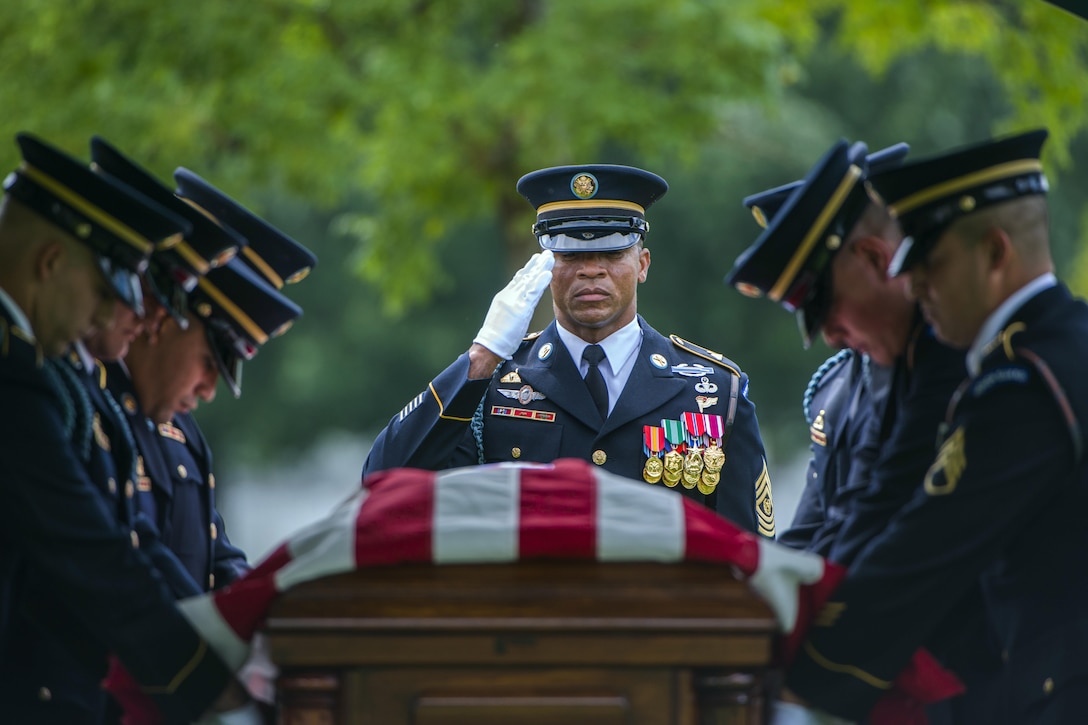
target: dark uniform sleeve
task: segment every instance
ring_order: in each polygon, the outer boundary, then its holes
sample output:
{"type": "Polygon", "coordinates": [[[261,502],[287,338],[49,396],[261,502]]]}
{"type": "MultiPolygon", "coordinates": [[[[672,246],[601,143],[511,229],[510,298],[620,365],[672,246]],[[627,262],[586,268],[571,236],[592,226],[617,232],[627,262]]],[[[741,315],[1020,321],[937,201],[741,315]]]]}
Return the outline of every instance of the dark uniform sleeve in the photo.
{"type": "Polygon", "coordinates": [[[231,543],[227,535],[224,521],[217,508],[213,508],[212,512],[214,537],[213,546],[213,565],[214,589],[222,588],[233,582],[251,569],[243,550],[231,543]]]}
{"type": "MultiPolygon", "coordinates": [[[[135,545],[130,533],[117,526],[65,440],[61,409],[39,369],[28,375],[10,367],[0,373],[0,393],[5,412],[0,418],[0,523],[7,556],[20,556],[53,586],[58,595],[78,604],[77,615],[116,654],[172,723],[195,720],[225,687],[231,675],[175,607],[170,592],[135,545]]],[[[5,581],[9,597],[13,581],[5,581]]]]}
{"type": "Polygon", "coordinates": [[[887,414],[873,420],[867,431],[867,440],[863,445],[879,453],[874,464],[864,470],[864,477],[851,476],[850,485],[837,492],[831,506],[840,512],[841,526],[830,545],[819,553],[836,562],[849,565],[863,548],[912,497],[923,479],[936,451],[938,430],[947,413],[950,401],[957,387],[966,377],[963,351],[944,346],[928,336],[918,349],[915,368],[908,372],[904,366],[895,373],[908,378],[894,380],[889,396],[887,414]]]}
{"type": "Polygon", "coordinates": [[[775,536],[775,524],[770,477],[754,405],[748,397],[749,378],[742,371],[739,375],[739,391],[737,409],[729,439],[725,444],[726,462],[721,472],[722,483],[716,487],[715,510],[746,530],[755,532],[769,538],[775,536]]]}
{"type": "Polygon", "coordinates": [[[478,458],[473,454],[474,446],[466,445],[466,437],[470,435],[470,423],[491,381],[491,377],[478,380],[468,380],[469,358],[465,352],[397,414],[375,440],[362,471],[363,477],[378,471],[404,466],[429,470],[439,470],[460,465],[478,464],[478,458]]]}
{"type": "Polygon", "coordinates": [[[810,704],[834,714],[855,719],[865,716],[912,656],[1011,541],[1035,521],[1044,527],[1055,498],[1073,484],[1074,446],[1057,404],[1034,372],[1023,366],[1009,365],[983,374],[965,394],[935,461],[905,508],[860,552],[847,578],[819,614],[787,678],[787,685],[810,704]]]}

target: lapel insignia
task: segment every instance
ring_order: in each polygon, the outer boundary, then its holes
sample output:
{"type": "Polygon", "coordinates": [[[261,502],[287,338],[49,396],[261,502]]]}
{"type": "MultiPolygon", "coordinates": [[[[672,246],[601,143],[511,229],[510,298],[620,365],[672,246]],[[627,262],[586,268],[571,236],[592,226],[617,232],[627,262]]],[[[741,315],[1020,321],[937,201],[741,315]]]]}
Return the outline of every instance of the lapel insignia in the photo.
{"type": "Polygon", "coordinates": [[[500,383],[518,383],[522,382],[517,370],[515,370],[505,375],[500,379],[500,383]]]}
{"type": "Polygon", "coordinates": [[[704,376],[699,383],[695,384],[695,390],[700,393],[704,394],[717,392],[718,386],[714,383],[709,382],[708,378],[704,376]]]}
{"type": "Polygon", "coordinates": [[[522,405],[526,405],[536,400],[543,400],[547,396],[534,390],[530,385],[526,384],[517,390],[507,389],[498,389],[499,393],[508,398],[515,399],[522,405]]]}
{"type": "Polygon", "coordinates": [[[651,364],[656,368],[660,369],[664,369],[668,365],[667,361],[664,356],[658,353],[654,353],[656,354],[651,355],[650,360],[651,364]]]}
{"type": "Polygon", "coordinates": [[[492,416],[519,418],[544,422],[554,422],[556,417],[556,413],[547,411],[530,410],[521,408],[514,408],[502,406],[492,406],[490,411],[492,416]]]}
{"type": "Polygon", "coordinates": [[[718,396],[712,397],[704,395],[696,396],[696,402],[701,414],[705,409],[718,404],[718,396]]]}
{"type": "Polygon", "coordinates": [[[823,446],[827,445],[826,433],[824,432],[825,426],[825,419],[824,421],[825,410],[820,410],[818,414],[810,427],[810,436],[812,441],[818,445],[823,446]]]}
{"type": "Polygon", "coordinates": [[[538,353],[538,358],[543,361],[549,358],[551,354],[554,346],[550,343],[545,343],[541,348],[538,353]]]}
{"type": "Polygon", "coordinates": [[[144,492],[149,492],[151,489],[151,480],[146,474],[145,464],[142,455],[137,455],[136,462],[137,486],[136,485],[137,490],[144,492]]]}
{"type": "Polygon", "coordinates": [[[126,412],[130,414],[135,414],[137,407],[135,399],[130,393],[124,393],[121,398],[122,405],[126,412]]]}
{"type": "Polygon", "coordinates": [[[99,413],[95,411],[92,421],[92,427],[96,444],[102,449],[108,452],[111,450],[111,446],[110,441],[103,429],[101,423],[101,419],[99,413]]]}
{"type": "Polygon", "coordinates": [[[186,438],[184,432],[168,421],[167,423],[159,424],[158,431],[160,436],[171,439],[183,444],[186,444],[186,438]]]}
{"type": "Polygon", "coordinates": [[[697,364],[681,363],[683,364],[673,365],[671,369],[673,373],[687,377],[702,377],[710,375],[714,373],[714,369],[708,366],[696,363],[697,364]]]}

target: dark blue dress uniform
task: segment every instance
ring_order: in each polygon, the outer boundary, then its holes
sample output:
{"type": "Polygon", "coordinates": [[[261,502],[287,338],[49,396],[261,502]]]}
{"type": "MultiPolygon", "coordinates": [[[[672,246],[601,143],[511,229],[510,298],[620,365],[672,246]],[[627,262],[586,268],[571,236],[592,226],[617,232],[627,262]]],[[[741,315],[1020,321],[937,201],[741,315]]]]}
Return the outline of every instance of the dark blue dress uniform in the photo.
{"type": "MultiPolygon", "coordinates": [[[[464,353],[391,421],[377,438],[364,465],[363,475],[402,465],[434,470],[498,461],[550,462],[565,457],[582,458],[624,477],[662,484],[682,476],[669,468],[680,456],[667,445],[683,443],[681,420],[698,429],[701,420],[721,423],[721,435],[695,433],[688,458],[706,471],[688,469],[681,490],[748,530],[773,538],[775,531],[770,478],[753,405],[748,397],[748,377],[723,355],[673,336],[666,338],[637,316],[641,337],[634,365],[612,409],[604,417],[553,321],[542,333],[530,335],[489,378],[469,380],[469,355],[464,353]],[[706,455],[693,450],[710,445],[713,437],[725,455],[724,465],[716,472],[706,455]]],[[[559,254],[601,253],[624,250],[642,242],[649,227],[644,210],[667,192],[668,184],[658,175],[631,167],[609,165],[561,166],[531,172],[518,181],[517,189],[538,211],[533,230],[541,247],[559,254]]]]}
{"type": "MultiPolygon", "coordinates": [[[[804,346],[808,348],[826,316],[832,296],[831,263],[870,202],[863,185],[865,175],[897,166],[910,149],[901,143],[868,155],[865,144],[848,145],[842,140],[821,160],[805,179],[745,197],[743,201],[764,231],[737,259],[726,281],[747,296],[769,298],[797,316],[804,346]]],[[[810,430],[812,456],[806,472],[805,485],[791,525],[777,540],[785,545],[827,555],[848,513],[852,499],[866,487],[881,443],[878,432],[889,385],[889,371],[870,365],[867,359],[848,350],[831,357],[816,371],[805,392],[804,411],[810,430]]]]}
{"type": "MultiPolygon", "coordinates": [[[[42,352],[9,299],[0,304],[0,396],[5,402],[0,421],[0,490],[6,499],[0,507],[0,707],[6,722],[79,722],[84,702],[62,702],[55,712],[49,706],[54,696],[50,687],[27,677],[23,663],[41,654],[25,647],[24,636],[45,633],[55,638],[95,675],[95,653],[112,650],[157,703],[170,722],[189,722],[202,713],[231,677],[173,604],[173,598],[130,532],[117,523],[116,508],[96,489],[72,440],[87,425],[87,406],[77,410],[54,369],[45,367],[42,352]]],[[[163,239],[184,229],[183,222],[120,186],[96,178],[84,165],[29,136],[18,138],[26,162],[4,184],[9,195],[95,250],[99,267],[121,299],[137,308],[143,300],[134,271],[143,267],[153,239],[163,239]]]]}
{"type": "MultiPolygon", "coordinates": [[[[1088,306],[1043,277],[1032,283],[1027,298],[1001,322],[1006,326],[981,347],[981,366],[954,396],[935,458],[909,503],[855,560],[846,580],[827,604],[788,679],[788,686],[818,707],[847,717],[860,717],[885,690],[912,652],[940,626],[959,595],[977,585],[981,591],[978,615],[991,629],[1001,656],[989,682],[969,687],[964,699],[985,695],[986,722],[1078,723],[1088,709],[1088,583],[1078,574],[1088,563],[1088,534],[1080,519],[1088,500],[1083,421],[1088,420],[1088,306]]],[[[923,258],[951,222],[976,209],[1046,190],[1038,155],[1046,132],[1035,132],[966,149],[912,166],[874,185],[899,215],[910,240],[892,271],[906,271],[923,258]]]]}
{"type": "Polygon", "coordinates": [[[377,438],[364,466],[363,475],[403,465],[433,470],[501,461],[549,462],[566,456],[589,460],[614,474],[641,480],[647,457],[643,450],[644,425],[661,426],[661,419],[678,419],[686,412],[699,411],[697,385],[709,383],[715,386],[714,401],[702,411],[732,420],[725,443],[726,460],[718,487],[708,497],[677,485],[677,489],[699,500],[746,529],[772,536],[774,523],[770,483],[753,403],[747,398],[748,376],[725,357],[673,336],[667,339],[638,317],[643,337],[634,368],[610,415],[602,421],[576,365],[558,335],[554,321],[544,332],[526,339],[510,361],[505,361],[490,379],[468,380],[469,359],[464,353],[393,419],[377,438]]]}
{"type": "Polygon", "coordinates": [[[810,429],[811,455],[806,472],[805,485],[789,529],[778,536],[777,541],[792,548],[805,549],[826,556],[846,516],[848,495],[843,494],[868,484],[868,475],[878,451],[879,443],[868,431],[879,416],[880,401],[886,394],[886,372],[869,363],[868,359],[849,350],[843,350],[827,360],[814,374],[804,396],[804,413],[810,429]]]}
{"type": "Polygon", "coordinates": [[[249,569],[244,552],[229,542],[222,519],[215,505],[215,480],[211,465],[211,455],[206,442],[189,415],[179,415],[169,422],[157,426],[143,414],[130,379],[120,364],[106,365],[108,389],[121,401],[136,442],[139,457],[137,467],[137,509],[154,524],[161,541],[177,559],[190,580],[197,585],[200,592],[228,585],[249,569]]]}
{"type": "MultiPolygon", "coordinates": [[[[169,273],[159,287],[176,292],[169,296],[175,319],[185,328],[189,312],[201,320],[222,375],[235,396],[240,395],[242,361],[251,358],[266,340],[283,332],[301,311],[268,285],[282,285],[285,278],[300,279],[316,261],[311,253],[244,209],[192,173],[180,168],[177,173],[188,183],[177,195],[103,139],[95,137],[91,144],[92,158],[100,171],[111,175],[175,211],[191,222],[194,231],[178,245],[152,255],[152,269],[161,268],[169,273]],[[299,264],[286,270],[284,265],[299,264]]],[[[184,574],[179,578],[204,590],[225,586],[249,569],[244,553],[230,543],[215,503],[215,482],[210,448],[191,414],[181,414],[157,426],[142,413],[135,389],[123,366],[109,365],[109,389],[121,400],[139,448],[137,479],[138,509],[154,526],[162,543],[174,554],[184,574]]]]}

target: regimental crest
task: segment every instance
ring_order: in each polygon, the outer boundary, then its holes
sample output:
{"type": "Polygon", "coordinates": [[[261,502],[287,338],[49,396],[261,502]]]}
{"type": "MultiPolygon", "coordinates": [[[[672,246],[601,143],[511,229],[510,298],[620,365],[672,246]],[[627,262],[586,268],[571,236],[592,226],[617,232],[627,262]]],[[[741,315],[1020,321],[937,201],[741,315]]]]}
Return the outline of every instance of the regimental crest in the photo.
{"type": "Polygon", "coordinates": [[[589,199],[595,196],[598,190],[598,182],[594,175],[584,172],[575,175],[571,180],[570,187],[572,193],[580,199],[589,199]]]}
{"type": "Polygon", "coordinates": [[[521,405],[526,405],[534,401],[545,399],[545,395],[533,389],[530,385],[526,384],[517,390],[499,388],[498,392],[507,398],[516,399],[521,405]]]}
{"type": "Polygon", "coordinates": [[[924,481],[924,489],[929,496],[941,496],[953,493],[966,467],[966,460],[964,446],[965,435],[963,427],[958,427],[948,438],[941,447],[935,461],[927,472],[924,481]]]}

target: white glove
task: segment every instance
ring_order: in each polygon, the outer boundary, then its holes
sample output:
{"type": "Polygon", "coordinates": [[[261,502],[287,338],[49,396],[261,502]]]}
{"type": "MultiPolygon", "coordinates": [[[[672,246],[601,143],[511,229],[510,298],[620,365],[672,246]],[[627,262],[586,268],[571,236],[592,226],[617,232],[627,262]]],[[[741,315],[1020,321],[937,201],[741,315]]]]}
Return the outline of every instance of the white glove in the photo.
{"type": "Polygon", "coordinates": [[[206,715],[194,725],[264,725],[265,721],[256,703],[250,702],[239,708],[219,713],[206,715]]]}
{"type": "Polygon", "coordinates": [[[793,703],[777,701],[773,703],[770,721],[770,725],[852,725],[852,721],[848,721],[829,714],[793,703]]]}
{"type": "Polygon", "coordinates": [[[532,256],[525,266],[518,271],[507,286],[494,296],[483,325],[472,342],[483,346],[499,357],[510,359],[526,334],[535,309],[551,280],[554,257],[550,249],[532,256]]]}

